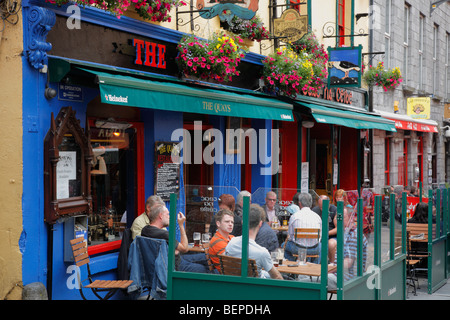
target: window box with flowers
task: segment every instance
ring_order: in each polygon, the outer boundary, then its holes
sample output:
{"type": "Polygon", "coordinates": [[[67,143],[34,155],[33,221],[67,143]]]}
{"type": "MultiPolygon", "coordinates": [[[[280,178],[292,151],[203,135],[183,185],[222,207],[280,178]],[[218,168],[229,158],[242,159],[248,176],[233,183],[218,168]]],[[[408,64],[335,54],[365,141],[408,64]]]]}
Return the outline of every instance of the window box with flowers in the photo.
{"type": "Polygon", "coordinates": [[[305,52],[298,54],[289,48],[284,47],[278,49],[263,60],[263,79],[268,90],[273,93],[294,98],[302,92],[316,92],[323,86],[323,82],[318,80],[320,75],[315,73],[314,60],[312,56],[305,52]]]}
{"type": "Polygon", "coordinates": [[[220,33],[214,33],[210,40],[201,39],[193,35],[186,35],[179,42],[177,47],[179,51],[177,59],[180,70],[187,76],[194,76],[198,78],[206,80],[211,79],[219,82],[228,81],[232,81],[232,76],[239,76],[238,65],[245,56],[245,51],[242,46],[242,39],[238,36],[232,37],[220,33]]]}
{"type": "Polygon", "coordinates": [[[60,6],[70,2],[83,6],[89,6],[98,8],[111,13],[119,18],[125,13],[130,5],[134,5],[134,8],[138,15],[145,20],[156,22],[160,22],[171,21],[170,11],[174,8],[186,5],[186,2],[179,0],[76,0],[72,1],[64,0],[45,0],[48,2],[60,6]]]}
{"type": "Polygon", "coordinates": [[[225,21],[223,24],[223,28],[228,31],[240,36],[241,38],[259,42],[262,40],[268,39],[271,33],[265,28],[263,23],[259,16],[255,15],[252,19],[248,20],[235,16],[231,20],[230,22],[225,21]]]}
{"type": "Polygon", "coordinates": [[[362,77],[365,82],[369,87],[378,86],[383,88],[385,92],[389,89],[394,89],[400,85],[403,81],[400,69],[397,67],[388,70],[384,69],[383,62],[379,62],[377,67],[369,66],[369,68],[364,72],[362,77]]]}

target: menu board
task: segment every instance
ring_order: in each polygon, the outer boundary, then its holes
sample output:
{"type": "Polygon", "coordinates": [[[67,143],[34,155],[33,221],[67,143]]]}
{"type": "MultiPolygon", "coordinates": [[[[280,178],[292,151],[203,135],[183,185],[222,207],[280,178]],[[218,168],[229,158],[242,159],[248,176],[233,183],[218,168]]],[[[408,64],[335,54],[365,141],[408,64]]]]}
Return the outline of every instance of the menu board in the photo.
{"type": "Polygon", "coordinates": [[[174,142],[155,142],[155,176],[154,187],[155,191],[154,194],[160,196],[165,201],[170,201],[170,194],[174,193],[178,194],[179,190],[180,169],[179,152],[178,143],[174,142]]]}

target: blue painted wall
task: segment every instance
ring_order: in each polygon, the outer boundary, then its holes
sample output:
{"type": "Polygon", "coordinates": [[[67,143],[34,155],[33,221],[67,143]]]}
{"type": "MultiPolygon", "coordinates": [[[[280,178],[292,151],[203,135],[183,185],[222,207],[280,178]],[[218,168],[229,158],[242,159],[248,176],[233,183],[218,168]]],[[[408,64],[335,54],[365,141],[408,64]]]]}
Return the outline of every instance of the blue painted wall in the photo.
{"type": "MultiPolygon", "coordinates": [[[[75,102],[61,101],[56,98],[48,100],[44,97],[44,93],[47,76],[31,66],[26,56],[23,56],[23,195],[22,199],[23,213],[23,229],[19,244],[23,256],[22,265],[23,281],[24,285],[37,281],[47,285],[47,278],[50,267],[53,274],[52,281],[52,299],[80,299],[79,292],[74,288],[75,276],[73,268],[70,263],[65,263],[63,246],[64,228],[63,223],[56,223],[50,231],[44,220],[44,182],[43,145],[45,136],[50,126],[51,112],[56,117],[62,107],[69,105],[74,109],[82,127],[85,127],[86,113],[87,104],[100,93],[94,88],[83,88],[84,94],[84,102],[75,102]],[[53,233],[53,266],[47,266],[49,232],[53,233]]],[[[153,194],[154,186],[154,141],[170,141],[173,130],[183,127],[183,113],[145,109],[141,109],[141,120],[145,125],[145,148],[144,152],[145,160],[145,198],[153,194]]],[[[214,165],[214,185],[233,185],[240,189],[241,166],[235,160],[235,164],[214,165]]],[[[99,278],[111,279],[115,278],[115,269],[117,265],[117,253],[110,253],[92,257],[92,272],[98,272],[99,278]]],[[[270,187],[271,178],[259,176],[259,165],[255,165],[252,174],[254,181],[252,188],[263,187],[270,187]]],[[[123,22],[113,17],[109,17],[98,10],[86,10],[95,14],[86,16],[91,20],[97,16],[111,25],[117,24],[121,26],[123,22]]],[[[23,0],[23,11],[24,47],[27,48],[28,28],[29,1],[23,0]]],[[[225,117],[211,117],[211,121],[214,127],[220,129],[225,134],[225,117]]],[[[133,21],[132,26],[128,25],[127,30],[142,35],[142,24],[133,21]]],[[[270,128],[272,121],[257,120],[253,122],[258,128],[270,128]]],[[[30,3],[46,6],[51,6],[41,1],[34,1],[30,3]]],[[[179,36],[177,32],[173,32],[170,40],[174,41],[179,36]]],[[[81,280],[86,278],[85,267],[82,267],[81,280]]],[[[249,59],[259,60],[257,55],[250,55],[249,59]]],[[[50,86],[57,90],[56,83],[50,83],[50,86]]],[[[145,28],[155,28],[145,23],[145,28]]],[[[52,7],[54,11],[62,10],[52,7]]],[[[120,294],[117,298],[124,298],[120,294]]]]}

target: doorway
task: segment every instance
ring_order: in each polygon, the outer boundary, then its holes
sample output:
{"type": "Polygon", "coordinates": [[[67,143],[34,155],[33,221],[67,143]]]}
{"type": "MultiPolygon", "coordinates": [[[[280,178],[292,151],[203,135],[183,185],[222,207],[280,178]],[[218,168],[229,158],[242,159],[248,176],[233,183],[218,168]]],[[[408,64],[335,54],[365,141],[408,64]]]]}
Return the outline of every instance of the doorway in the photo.
{"type": "Polygon", "coordinates": [[[332,154],[329,140],[321,140],[311,139],[311,149],[310,172],[311,176],[314,176],[314,181],[312,181],[314,185],[315,190],[318,195],[326,195],[331,196],[332,192],[332,154]]]}

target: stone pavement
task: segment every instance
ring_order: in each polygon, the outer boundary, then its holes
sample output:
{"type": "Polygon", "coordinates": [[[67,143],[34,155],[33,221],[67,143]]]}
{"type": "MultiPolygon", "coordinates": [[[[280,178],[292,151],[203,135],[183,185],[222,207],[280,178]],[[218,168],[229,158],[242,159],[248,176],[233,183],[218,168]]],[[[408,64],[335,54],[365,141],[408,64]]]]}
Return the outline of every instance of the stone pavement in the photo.
{"type": "Polygon", "coordinates": [[[426,276],[419,276],[419,287],[417,290],[417,295],[414,295],[412,286],[409,290],[406,301],[413,300],[450,300],[450,279],[447,279],[447,283],[432,294],[428,294],[428,287],[427,289],[428,282],[426,276]]]}

